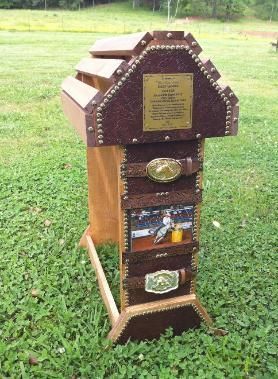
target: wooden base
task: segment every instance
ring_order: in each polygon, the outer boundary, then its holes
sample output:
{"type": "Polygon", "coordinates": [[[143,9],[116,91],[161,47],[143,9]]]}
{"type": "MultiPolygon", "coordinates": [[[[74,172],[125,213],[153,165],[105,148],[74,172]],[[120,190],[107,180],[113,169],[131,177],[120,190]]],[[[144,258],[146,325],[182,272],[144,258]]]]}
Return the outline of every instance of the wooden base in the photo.
{"type": "Polygon", "coordinates": [[[90,259],[98,280],[101,295],[105,305],[112,325],[112,329],[108,335],[108,338],[117,343],[125,343],[129,340],[141,340],[158,338],[167,328],[172,327],[175,335],[177,335],[189,329],[199,327],[203,320],[210,328],[212,325],[212,321],[205,309],[200,303],[195,294],[180,296],[164,300],[160,300],[142,304],[126,307],[120,314],[118,310],[107,281],[96,251],[94,243],[89,233],[89,228],[87,228],[81,239],[83,247],[86,242],[90,259]]]}

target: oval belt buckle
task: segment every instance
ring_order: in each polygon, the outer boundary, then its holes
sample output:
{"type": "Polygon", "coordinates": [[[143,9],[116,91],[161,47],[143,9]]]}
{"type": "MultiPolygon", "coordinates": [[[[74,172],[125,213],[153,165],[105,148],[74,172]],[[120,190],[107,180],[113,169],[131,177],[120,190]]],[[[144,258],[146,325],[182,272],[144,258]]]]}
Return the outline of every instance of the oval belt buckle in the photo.
{"type": "Polygon", "coordinates": [[[171,182],[176,180],[181,176],[182,170],[182,166],[180,162],[172,158],[156,158],[158,159],[154,159],[147,164],[146,169],[146,173],[148,177],[152,180],[157,182],[166,183],[171,182]]]}
{"type": "Polygon", "coordinates": [[[145,277],[145,291],[157,294],[161,294],[169,292],[178,288],[179,284],[179,272],[177,271],[162,270],[152,273],[146,274],[145,277]]]}

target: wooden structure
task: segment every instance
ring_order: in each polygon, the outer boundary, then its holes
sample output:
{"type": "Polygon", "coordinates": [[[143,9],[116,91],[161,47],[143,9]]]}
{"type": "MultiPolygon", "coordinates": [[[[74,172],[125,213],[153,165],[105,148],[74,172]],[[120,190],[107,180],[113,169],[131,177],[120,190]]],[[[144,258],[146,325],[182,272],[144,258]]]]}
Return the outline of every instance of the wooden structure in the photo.
{"type": "Polygon", "coordinates": [[[199,326],[202,320],[211,326],[211,319],[196,297],[195,288],[199,239],[204,149],[205,138],[237,135],[238,120],[238,100],[230,87],[218,83],[220,74],[210,60],[199,58],[202,48],[191,34],[178,31],[156,31],[152,33],[139,33],[97,41],[90,50],[91,57],[82,59],[76,67],[77,73],[75,78],[69,77],[62,84],[62,105],[65,113],[87,146],[90,224],[81,239],[81,245],[88,248],[90,258],[98,279],[101,293],[109,315],[112,326],[109,338],[122,344],[127,341],[157,338],[170,325],[177,335],[185,330],[199,326]],[[94,246],[109,241],[113,241],[119,244],[121,308],[117,308],[94,246]]]}

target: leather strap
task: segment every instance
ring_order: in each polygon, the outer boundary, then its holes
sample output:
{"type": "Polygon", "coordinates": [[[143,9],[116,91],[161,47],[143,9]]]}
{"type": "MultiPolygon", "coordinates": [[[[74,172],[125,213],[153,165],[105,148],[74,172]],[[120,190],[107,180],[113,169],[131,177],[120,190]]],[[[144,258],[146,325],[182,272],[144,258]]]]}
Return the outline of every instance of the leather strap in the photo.
{"type": "MultiPolygon", "coordinates": [[[[123,283],[124,289],[138,289],[145,288],[145,278],[143,275],[142,277],[138,277],[124,278],[123,283]]],[[[192,279],[196,276],[197,272],[197,271],[188,270],[184,268],[175,271],[178,271],[179,275],[179,286],[184,284],[192,279]]]]}
{"type": "MultiPolygon", "coordinates": [[[[198,158],[186,157],[185,159],[181,159],[177,161],[182,165],[182,170],[181,175],[189,176],[198,171],[202,168],[202,162],[199,161],[198,158]]],[[[147,162],[143,162],[139,163],[129,163],[122,169],[125,169],[125,176],[128,177],[145,177],[147,176],[146,171],[147,162]]]]}

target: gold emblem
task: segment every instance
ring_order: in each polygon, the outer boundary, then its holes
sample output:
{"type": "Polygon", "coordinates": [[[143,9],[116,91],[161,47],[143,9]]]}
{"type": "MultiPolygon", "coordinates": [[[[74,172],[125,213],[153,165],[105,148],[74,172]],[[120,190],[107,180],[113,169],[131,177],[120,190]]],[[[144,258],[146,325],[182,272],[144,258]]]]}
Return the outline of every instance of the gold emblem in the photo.
{"type": "Polygon", "coordinates": [[[165,183],[174,181],[178,179],[181,175],[182,171],[182,167],[179,161],[176,160],[171,158],[157,158],[148,163],[146,167],[146,172],[148,177],[152,180],[158,182],[165,183]]]}
{"type": "Polygon", "coordinates": [[[161,294],[169,292],[178,288],[179,284],[179,275],[178,271],[161,270],[154,273],[146,274],[145,277],[145,290],[146,292],[150,292],[158,294],[161,294]]]}

